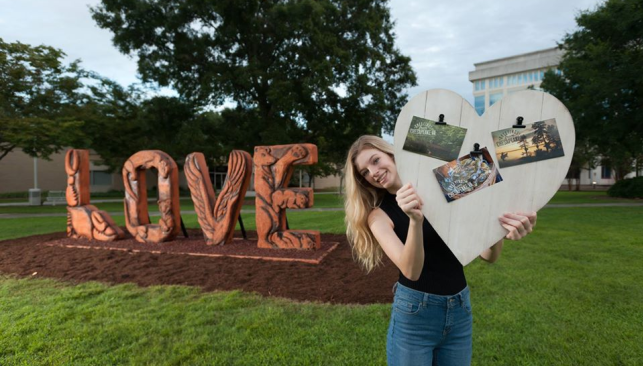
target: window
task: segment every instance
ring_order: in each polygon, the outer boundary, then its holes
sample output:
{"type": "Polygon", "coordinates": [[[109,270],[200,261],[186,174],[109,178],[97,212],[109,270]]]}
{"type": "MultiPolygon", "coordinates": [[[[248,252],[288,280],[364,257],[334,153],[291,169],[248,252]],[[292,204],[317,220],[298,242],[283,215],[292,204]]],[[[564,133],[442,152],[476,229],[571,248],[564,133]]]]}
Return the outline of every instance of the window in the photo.
{"type": "Polygon", "coordinates": [[[484,113],[485,109],[485,97],[484,95],[482,96],[476,96],[475,99],[475,108],[478,114],[481,115],[484,113]]]}
{"type": "Polygon", "coordinates": [[[481,86],[480,81],[475,81],[474,83],[474,87],[475,91],[479,91],[481,88],[481,86]]]}
{"type": "Polygon", "coordinates": [[[611,168],[608,166],[601,166],[601,178],[604,179],[611,179],[611,168]]]}
{"type": "Polygon", "coordinates": [[[503,87],[504,79],[504,77],[498,77],[489,80],[489,88],[491,89],[495,89],[503,87]]]}
{"type": "Polygon", "coordinates": [[[496,102],[502,98],[503,94],[504,93],[500,92],[498,93],[490,94],[490,106],[491,106],[496,102]]]}
{"type": "Polygon", "coordinates": [[[90,185],[97,186],[101,185],[102,186],[111,186],[112,184],[112,174],[109,173],[104,171],[91,171],[90,174],[90,185]]]}
{"type": "Polygon", "coordinates": [[[482,81],[476,81],[475,84],[475,91],[477,91],[484,90],[486,85],[485,86],[486,82],[485,80],[480,80],[482,81]]]}

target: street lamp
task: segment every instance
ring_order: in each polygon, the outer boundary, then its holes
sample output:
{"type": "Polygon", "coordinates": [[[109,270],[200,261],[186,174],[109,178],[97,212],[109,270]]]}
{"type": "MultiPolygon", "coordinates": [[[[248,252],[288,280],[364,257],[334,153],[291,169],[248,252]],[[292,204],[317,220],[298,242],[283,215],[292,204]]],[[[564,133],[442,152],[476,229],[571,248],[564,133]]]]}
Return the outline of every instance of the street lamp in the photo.
{"type": "MultiPolygon", "coordinates": [[[[42,202],[41,197],[41,191],[38,187],[38,173],[37,162],[38,160],[37,156],[34,156],[34,188],[29,190],[29,205],[34,206],[40,206],[42,202]]],[[[35,133],[35,129],[33,124],[31,124],[34,134],[34,155],[36,155],[36,141],[37,137],[35,133]]]]}

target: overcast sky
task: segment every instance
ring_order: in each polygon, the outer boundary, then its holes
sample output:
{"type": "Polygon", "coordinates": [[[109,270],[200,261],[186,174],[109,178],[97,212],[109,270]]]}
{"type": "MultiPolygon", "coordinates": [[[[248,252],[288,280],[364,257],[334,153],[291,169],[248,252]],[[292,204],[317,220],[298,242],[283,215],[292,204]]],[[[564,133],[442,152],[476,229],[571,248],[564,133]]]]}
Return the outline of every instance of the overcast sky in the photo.
{"type": "MultiPolygon", "coordinates": [[[[424,1],[392,0],[390,4],[392,17],[396,23],[397,44],[403,53],[411,57],[411,63],[418,76],[418,86],[409,90],[410,97],[424,90],[436,88],[445,88],[455,91],[472,103],[472,85],[468,80],[468,72],[473,70],[476,63],[552,47],[568,32],[575,30],[575,16],[582,10],[593,9],[602,1],[594,0],[454,0],[448,1],[428,0],[424,1]]],[[[126,85],[137,82],[136,61],[119,53],[111,43],[111,33],[96,26],[90,15],[88,7],[98,4],[99,0],[0,0],[0,37],[6,42],[18,41],[33,45],[45,44],[59,48],[67,53],[69,60],[81,59],[83,67],[126,85]]]]}

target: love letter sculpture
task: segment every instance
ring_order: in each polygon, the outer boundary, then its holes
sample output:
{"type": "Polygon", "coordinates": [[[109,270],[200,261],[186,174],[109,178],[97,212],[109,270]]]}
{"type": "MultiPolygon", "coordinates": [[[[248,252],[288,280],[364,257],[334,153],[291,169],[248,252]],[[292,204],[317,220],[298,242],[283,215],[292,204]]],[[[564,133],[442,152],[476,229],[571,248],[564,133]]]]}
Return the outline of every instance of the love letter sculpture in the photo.
{"type": "Polygon", "coordinates": [[[174,239],[180,231],[180,208],[179,199],[178,168],[174,160],[167,154],[158,150],[148,150],[138,152],[131,156],[124,165],[122,172],[125,189],[125,218],[127,230],[140,242],[158,243],[174,239]],[[159,224],[150,224],[147,201],[146,170],[152,168],[156,168],[158,172],[158,205],[161,216],[159,224]]]}
{"type": "Polygon", "coordinates": [[[199,222],[206,239],[206,243],[210,245],[218,245],[228,243],[232,240],[235,227],[247,189],[249,185],[252,172],[252,158],[247,152],[239,150],[233,150],[229,156],[228,165],[228,172],[226,182],[218,198],[215,203],[215,194],[204,155],[198,152],[187,155],[184,169],[199,222]]]}
{"type": "Polygon", "coordinates": [[[317,146],[310,144],[294,144],[292,145],[257,146],[253,157],[255,170],[256,212],[256,222],[258,238],[258,247],[265,248],[284,248],[319,249],[321,244],[319,231],[305,230],[287,230],[285,208],[308,208],[313,206],[313,192],[312,188],[287,189],[293,170],[293,165],[311,165],[317,163],[317,146]]]}
{"type": "Polygon", "coordinates": [[[89,175],[90,170],[89,163],[89,150],[80,150],[72,149],[67,151],[65,158],[65,170],[68,177],[67,180],[66,197],[68,214],[67,221],[67,234],[69,237],[76,238],[82,237],[90,240],[107,241],[113,241],[124,237],[124,233],[115,223],[107,212],[98,209],[94,206],[90,204],[89,175]]]}
{"type": "MultiPolygon", "coordinates": [[[[572,118],[566,107],[552,95],[536,91],[522,91],[508,95],[486,110],[485,114],[480,117],[472,106],[459,95],[447,90],[436,89],[423,92],[411,99],[403,108],[397,120],[395,130],[395,154],[398,171],[403,183],[412,182],[425,203],[422,212],[463,266],[469,263],[485,250],[503,238],[508,233],[499,223],[498,217],[507,212],[521,212],[537,211],[545,205],[557,191],[566,175],[574,152],[575,134],[572,118]],[[564,156],[502,168],[498,170],[503,180],[448,203],[433,170],[448,162],[403,149],[414,116],[438,122],[441,114],[448,125],[459,126],[467,129],[458,157],[468,155],[476,143],[482,148],[487,147],[495,167],[499,166],[491,132],[513,127],[520,116],[528,124],[551,119],[555,119],[564,151],[564,156]]],[[[438,133],[440,126],[435,126],[438,133]]]]}

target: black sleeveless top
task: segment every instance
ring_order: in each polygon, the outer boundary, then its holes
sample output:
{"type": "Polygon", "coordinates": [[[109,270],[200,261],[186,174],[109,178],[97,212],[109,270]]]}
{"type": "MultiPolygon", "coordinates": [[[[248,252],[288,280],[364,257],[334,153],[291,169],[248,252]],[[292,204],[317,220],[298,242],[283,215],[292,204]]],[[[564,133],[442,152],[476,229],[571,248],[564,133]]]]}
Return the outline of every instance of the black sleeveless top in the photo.
{"type": "MultiPolygon", "coordinates": [[[[400,272],[398,282],[405,286],[419,291],[439,295],[452,295],[458,293],[466,287],[466,280],[464,274],[463,267],[444,242],[426,219],[424,217],[423,228],[424,265],[418,281],[412,281],[408,279],[400,272]]],[[[409,228],[410,219],[397,204],[395,195],[386,192],[379,207],[389,216],[394,225],[394,231],[403,244],[406,240],[409,228]]]]}

